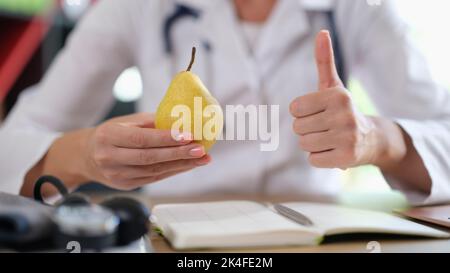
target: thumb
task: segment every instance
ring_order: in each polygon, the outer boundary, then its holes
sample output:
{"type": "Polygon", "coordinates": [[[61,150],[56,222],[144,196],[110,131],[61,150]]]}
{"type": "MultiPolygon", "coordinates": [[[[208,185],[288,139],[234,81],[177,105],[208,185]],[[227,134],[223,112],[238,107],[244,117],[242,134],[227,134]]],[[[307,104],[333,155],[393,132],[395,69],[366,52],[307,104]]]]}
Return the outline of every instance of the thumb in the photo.
{"type": "Polygon", "coordinates": [[[323,30],[318,33],[316,40],[315,56],[319,79],[319,90],[322,90],[338,86],[343,86],[343,85],[336,68],[332,43],[330,34],[327,30],[323,30]]]}

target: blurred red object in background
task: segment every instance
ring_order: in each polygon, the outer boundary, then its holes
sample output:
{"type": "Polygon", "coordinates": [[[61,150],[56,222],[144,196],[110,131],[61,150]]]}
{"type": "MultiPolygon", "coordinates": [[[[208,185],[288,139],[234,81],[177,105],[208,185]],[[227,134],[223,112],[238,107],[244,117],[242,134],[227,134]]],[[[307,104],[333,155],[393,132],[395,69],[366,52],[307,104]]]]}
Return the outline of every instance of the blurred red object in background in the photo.
{"type": "Polygon", "coordinates": [[[45,35],[50,25],[45,20],[40,17],[36,17],[30,21],[24,20],[17,20],[13,23],[9,22],[2,22],[10,19],[0,19],[0,30],[3,34],[2,43],[0,43],[0,104],[4,99],[8,92],[13,85],[23,69],[38,47],[45,35]]]}
{"type": "Polygon", "coordinates": [[[43,12],[28,16],[15,15],[13,12],[0,13],[0,34],[1,38],[0,49],[0,107],[11,91],[15,85],[21,77],[22,73],[29,63],[35,54],[39,54],[39,48],[54,23],[54,15],[62,13],[70,21],[74,24],[89,7],[97,1],[95,0],[80,0],[79,2],[70,0],[55,0],[48,7],[49,9],[43,12]]]}

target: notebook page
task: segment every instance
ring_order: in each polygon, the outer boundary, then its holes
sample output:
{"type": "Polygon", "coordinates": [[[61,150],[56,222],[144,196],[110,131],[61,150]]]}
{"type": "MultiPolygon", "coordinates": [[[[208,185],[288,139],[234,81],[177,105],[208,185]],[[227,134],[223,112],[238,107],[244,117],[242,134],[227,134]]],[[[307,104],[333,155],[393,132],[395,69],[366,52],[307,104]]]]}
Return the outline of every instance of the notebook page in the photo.
{"type": "Polygon", "coordinates": [[[321,230],[322,233],[329,235],[356,232],[364,232],[385,233],[411,235],[427,236],[434,237],[449,237],[448,233],[437,230],[387,213],[343,207],[336,205],[305,203],[290,203],[284,205],[305,215],[312,220],[317,229],[321,230]]]}
{"type": "Polygon", "coordinates": [[[301,226],[272,211],[262,204],[245,201],[230,201],[228,202],[220,202],[185,204],[181,204],[159,205],[155,207],[153,212],[156,217],[157,224],[162,228],[163,232],[177,233],[187,235],[214,236],[253,234],[262,232],[283,231],[296,231],[306,229],[301,226]]]}

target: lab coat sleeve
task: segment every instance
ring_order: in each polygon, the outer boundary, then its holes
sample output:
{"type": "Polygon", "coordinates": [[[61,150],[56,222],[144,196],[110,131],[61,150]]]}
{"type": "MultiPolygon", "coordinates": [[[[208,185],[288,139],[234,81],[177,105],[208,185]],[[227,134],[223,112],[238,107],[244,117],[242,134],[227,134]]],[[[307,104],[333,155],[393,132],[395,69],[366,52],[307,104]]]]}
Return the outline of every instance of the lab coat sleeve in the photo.
{"type": "Polygon", "coordinates": [[[115,80],[122,71],[133,64],[133,46],[131,42],[135,42],[132,14],[133,10],[138,5],[130,4],[135,1],[111,0],[99,2],[85,17],[71,36],[67,45],[58,56],[43,80],[39,85],[24,93],[0,129],[0,191],[15,194],[19,193],[26,173],[44,156],[54,140],[64,132],[90,126],[98,122],[113,104],[113,98],[112,91],[115,80]]]}
{"type": "Polygon", "coordinates": [[[414,146],[421,157],[432,180],[431,193],[428,197],[413,190],[406,184],[385,175],[386,180],[395,189],[403,191],[412,204],[430,204],[446,202],[450,201],[450,93],[433,80],[426,61],[412,40],[410,28],[399,16],[393,1],[382,1],[382,6],[370,6],[364,1],[345,1],[337,1],[337,16],[342,39],[345,57],[351,74],[361,81],[378,110],[380,115],[395,121],[409,134],[413,141],[414,146]]]}

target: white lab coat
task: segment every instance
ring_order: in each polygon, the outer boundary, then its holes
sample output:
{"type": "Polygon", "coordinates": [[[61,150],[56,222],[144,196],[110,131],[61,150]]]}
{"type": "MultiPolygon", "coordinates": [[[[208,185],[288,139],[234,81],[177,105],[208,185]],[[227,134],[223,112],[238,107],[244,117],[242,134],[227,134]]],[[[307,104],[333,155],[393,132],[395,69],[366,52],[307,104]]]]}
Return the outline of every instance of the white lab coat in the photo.
{"type": "Polygon", "coordinates": [[[312,168],[307,161],[307,155],[298,148],[297,137],[292,130],[292,120],[288,107],[293,98],[317,90],[317,77],[313,51],[315,33],[329,23],[320,11],[334,9],[345,61],[348,72],[362,82],[381,115],[396,121],[411,135],[432,179],[431,196],[423,196],[409,189],[406,185],[386,177],[392,186],[405,192],[411,201],[417,203],[436,203],[450,200],[450,94],[433,81],[423,58],[409,38],[407,26],[397,15],[390,0],[384,1],[380,7],[373,7],[361,0],[320,1],[316,0],[281,0],[262,31],[260,39],[252,55],[248,51],[230,0],[107,0],[99,3],[83,20],[36,91],[23,95],[0,131],[0,191],[18,193],[25,174],[46,152],[49,146],[60,133],[95,124],[108,110],[113,100],[112,89],[115,79],[127,67],[138,66],[142,74],[145,92],[138,105],[140,111],[154,112],[175,73],[185,69],[189,59],[191,45],[199,45],[199,51],[194,70],[223,105],[249,104],[280,105],[280,146],[275,152],[261,152],[259,142],[243,141],[221,141],[212,149],[213,164],[146,187],[150,195],[199,195],[212,193],[269,194],[336,194],[340,191],[339,170],[312,168]],[[162,39],[162,26],[165,19],[173,10],[176,1],[203,11],[199,19],[183,19],[175,26],[172,35],[175,45],[173,57],[165,55],[162,39]],[[213,49],[208,52],[200,46],[204,41],[208,41],[213,49]]]}

